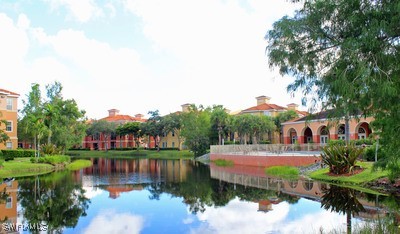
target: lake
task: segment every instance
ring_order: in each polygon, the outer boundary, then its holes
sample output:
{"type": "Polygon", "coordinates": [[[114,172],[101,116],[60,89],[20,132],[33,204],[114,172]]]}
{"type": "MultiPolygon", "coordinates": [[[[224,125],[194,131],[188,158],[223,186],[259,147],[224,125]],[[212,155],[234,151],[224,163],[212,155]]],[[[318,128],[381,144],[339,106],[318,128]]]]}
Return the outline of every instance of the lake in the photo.
{"type": "Polygon", "coordinates": [[[0,186],[0,220],[3,231],[13,228],[24,233],[34,232],[39,229],[45,232],[52,231],[56,233],[243,233],[315,233],[344,232],[358,229],[367,223],[389,216],[398,223],[400,219],[398,212],[391,212],[391,207],[399,207],[399,201],[389,196],[365,193],[350,189],[303,179],[291,181],[266,176],[261,168],[227,167],[208,166],[189,160],[114,159],[94,158],[92,167],[72,172],[66,171],[26,178],[5,180],[0,186]]]}

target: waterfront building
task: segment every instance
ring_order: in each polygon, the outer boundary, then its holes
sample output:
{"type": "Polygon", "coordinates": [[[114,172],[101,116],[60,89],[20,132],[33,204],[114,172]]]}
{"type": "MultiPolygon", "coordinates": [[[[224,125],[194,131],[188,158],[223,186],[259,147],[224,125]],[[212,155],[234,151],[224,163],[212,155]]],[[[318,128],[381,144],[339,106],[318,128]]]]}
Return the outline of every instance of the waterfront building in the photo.
{"type": "Polygon", "coordinates": [[[18,102],[19,94],[0,88],[0,120],[5,120],[5,123],[1,123],[0,127],[8,135],[9,139],[4,144],[0,144],[0,149],[16,149],[18,146],[17,128],[18,120],[18,110],[17,106],[18,102]]]}
{"type": "MultiPolygon", "coordinates": [[[[345,140],[346,132],[344,119],[336,121],[329,117],[333,110],[328,110],[282,123],[283,127],[283,134],[284,144],[303,144],[314,143],[325,144],[330,140],[339,140],[337,139],[345,140]]],[[[367,139],[372,132],[370,124],[374,119],[371,117],[367,117],[360,115],[356,119],[354,115],[350,117],[349,125],[350,133],[350,140],[367,139]]]]}
{"type": "MultiPolygon", "coordinates": [[[[257,105],[248,108],[243,110],[238,113],[239,115],[248,114],[257,115],[261,116],[262,115],[272,117],[276,117],[281,113],[291,110],[293,110],[297,113],[298,117],[303,117],[309,114],[305,111],[298,110],[298,105],[294,103],[289,104],[285,107],[275,104],[271,103],[270,100],[272,98],[262,95],[264,96],[260,96],[256,97],[257,103],[257,105]]],[[[282,143],[282,140],[280,136],[279,130],[275,132],[270,133],[268,136],[264,136],[271,141],[269,142],[275,144],[282,143]]]]}
{"type": "MultiPolygon", "coordinates": [[[[147,147],[154,147],[154,140],[150,139],[147,145],[143,145],[137,146],[134,140],[134,136],[131,134],[123,136],[119,136],[114,133],[109,136],[105,136],[104,134],[100,134],[97,136],[88,135],[84,137],[82,144],[82,148],[86,149],[95,150],[100,150],[122,148],[147,147]]],[[[142,123],[147,121],[142,114],[137,114],[133,117],[129,115],[123,115],[119,114],[119,110],[115,109],[108,110],[109,115],[105,117],[100,119],[108,122],[112,122],[121,125],[130,122],[137,122],[142,123]]],[[[89,124],[95,120],[91,120],[87,123],[89,124]]]]}

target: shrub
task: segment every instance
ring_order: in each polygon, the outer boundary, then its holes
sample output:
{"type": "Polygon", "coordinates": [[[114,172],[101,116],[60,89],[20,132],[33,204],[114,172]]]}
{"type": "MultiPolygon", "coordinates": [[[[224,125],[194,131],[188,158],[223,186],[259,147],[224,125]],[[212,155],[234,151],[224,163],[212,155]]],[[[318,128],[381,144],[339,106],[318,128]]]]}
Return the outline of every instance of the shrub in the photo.
{"type": "Polygon", "coordinates": [[[339,140],[329,140],[328,142],[328,146],[338,145],[343,146],[347,145],[346,144],[345,140],[337,139],[339,140]]]}
{"type": "Polygon", "coordinates": [[[123,151],[137,150],[137,147],[125,147],[121,148],[116,148],[112,150],[123,151]]]}
{"type": "Polygon", "coordinates": [[[16,150],[2,150],[3,157],[6,161],[11,160],[12,160],[17,157],[30,157],[34,156],[34,150],[28,150],[18,149],[16,150]]]}
{"type": "Polygon", "coordinates": [[[233,142],[235,141],[224,141],[224,145],[231,145],[235,144],[239,144],[241,143],[237,141],[233,142]]]}
{"type": "MultiPolygon", "coordinates": [[[[173,147],[169,147],[161,148],[161,147],[158,149],[163,150],[179,150],[179,148],[173,147]]],[[[151,151],[152,150],[157,150],[157,148],[150,148],[146,149],[151,151]]]]}
{"type": "Polygon", "coordinates": [[[68,164],[70,161],[70,157],[65,155],[52,155],[50,156],[40,157],[44,159],[44,163],[53,164],[51,165],[64,164],[68,164]]]}
{"type": "Polygon", "coordinates": [[[283,178],[292,179],[297,178],[299,175],[299,169],[295,167],[289,166],[273,166],[265,169],[265,173],[269,175],[278,176],[283,178]]]}
{"type": "Polygon", "coordinates": [[[323,147],[321,155],[323,162],[329,166],[329,172],[336,174],[344,174],[348,173],[352,171],[355,165],[357,158],[362,155],[364,149],[356,146],[352,144],[346,146],[338,145],[330,145],[323,147]]]}
{"type": "Polygon", "coordinates": [[[40,157],[35,158],[31,158],[30,161],[33,163],[45,163],[53,165],[68,164],[70,161],[70,157],[65,155],[51,155],[40,157]]]}
{"type": "Polygon", "coordinates": [[[57,145],[51,144],[43,144],[42,146],[41,144],[40,151],[42,155],[54,155],[61,154],[62,152],[62,148],[60,147],[55,146],[57,145]]]}
{"type": "Polygon", "coordinates": [[[212,162],[214,162],[216,166],[223,166],[221,167],[228,166],[233,166],[234,164],[234,162],[230,160],[221,159],[217,159],[212,162]]]}

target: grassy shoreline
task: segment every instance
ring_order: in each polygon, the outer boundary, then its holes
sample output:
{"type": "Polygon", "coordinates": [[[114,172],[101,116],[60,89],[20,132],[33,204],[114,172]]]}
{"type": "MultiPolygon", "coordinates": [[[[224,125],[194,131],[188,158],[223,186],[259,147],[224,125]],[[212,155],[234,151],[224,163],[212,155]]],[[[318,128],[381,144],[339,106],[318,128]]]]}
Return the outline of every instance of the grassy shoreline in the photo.
{"type": "Polygon", "coordinates": [[[8,178],[15,177],[13,178],[24,177],[46,174],[59,170],[65,170],[63,169],[74,170],[78,170],[86,167],[91,166],[91,161],[87,160],[77,160],[71,163],[65,164],[66,163],[54,164],[54,165],[46,163],[32,163],[30,158],[16,158],[13,160],[5,161],[2,168],[0,168],[0,178],[8,178]]]}
{"type": "Polygon", "coordinates": [[[362,185],[367,183],[378,179],[387,176],[387,171],[384,171],[380,170],[374,171],[372,170],[373,164],[372,162],[359,162],[356,164],[360,166],[365,169],[361,172],[357,174],[349,176],[331,176],[327,174],[329,170],[329,168],[325,168],[314,171],[309,174],[309,177],[312,179],[322,181],[339,184],[345,184],[362,185]]]}
{"type": "Polygon", "coordinates": [[[34,163],[30,162],[30,158],[15,158],[14,160],[3,162],[3,166],[0,170],[0,178],[19,177],[23,177],[37,175],[46,174],[54,171],[55,170],[55,166],[49,164],[39,163],[34,163]]]}

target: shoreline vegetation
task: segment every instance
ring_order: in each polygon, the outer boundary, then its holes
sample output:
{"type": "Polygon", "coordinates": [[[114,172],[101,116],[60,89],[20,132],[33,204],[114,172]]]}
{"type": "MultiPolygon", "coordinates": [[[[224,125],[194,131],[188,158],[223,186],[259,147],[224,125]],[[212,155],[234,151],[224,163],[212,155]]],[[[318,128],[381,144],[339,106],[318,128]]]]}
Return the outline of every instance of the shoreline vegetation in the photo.
{"type": "MultiPolygon", "coordinates": [[[[32,158],[28,158],[24,157],[25,158],[15,158],[15,159],[3,162],[0,168],[0,178],[15,178],[32,176],[46,174],[56,171],[67,169],[68,170],[78,170],[87,167],[91,166],[92,164],[90,160],[76,160],[72,162],[68,161],[57,161],[57,158],[53,163],[45,162],[33,162],[32,158]]],[[[45,156],[48,157],[53,157],[58,158],[58,156],[45,156]]],[[[70,159],[67,155],[63,157],[67,157],[70,159]]]]}
{"type": "Polygon", "coordinates": [[[69,150],[66,154],[78,158],[96,158],[100,157],[109,158],[130,159],[137,158],[160,159],[194,159],[194,154],[188,150],[159,150],[161,151],[153,150],[146,150],[141,149],[137,150],[125,150],[127,151],[115,150],[102,151],[92,150],[69,150]]]}
{"type": "Polygon", "coordinates": [[[0,165],[0,178],[24,177],[45,174],[61,170],[79,170],[93,165],[89,158],[106,158],[129,159],[137,158],[158,159],[174,160],[179,159],[194,159],[194,154],[187,150],[178,151],[174,150],[162,150],[158,152],[154,150],[140,150],[120,151],[116,150],[102,151],[93,151],[71,150],[65,155],[44,156],[39,158],[27,157],[17,157],[12,160],[4,161],[4,159],[0,165]]]}

